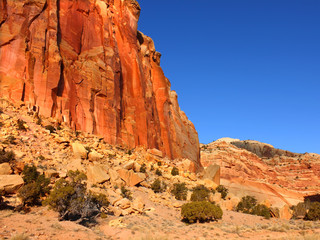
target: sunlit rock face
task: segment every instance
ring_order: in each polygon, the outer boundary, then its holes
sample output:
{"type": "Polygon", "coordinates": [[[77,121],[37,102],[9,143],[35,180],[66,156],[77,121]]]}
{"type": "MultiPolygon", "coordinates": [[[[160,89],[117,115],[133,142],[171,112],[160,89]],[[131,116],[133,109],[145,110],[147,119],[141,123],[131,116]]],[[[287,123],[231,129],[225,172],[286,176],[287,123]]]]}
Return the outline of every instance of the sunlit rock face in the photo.
{"type": "Polygon", "coordinates": [[[133,0],[37,0],[0,0],[0,96],[8,98],[13,101],[23,101],[38,108],[41,115],[54,117],[68,124],[75,129],[102,135],[108,143],[124,145],[131,148],[140,145],[161,150],[169,158],[190,158],[200,167],[198,134],[193,125],[179,107],[176,93],[170,90],[170,83],[160,67],[160,53],[156,52],[152,39],[137,31],[137,24],[140,12],[140,5],[133,0]]]}

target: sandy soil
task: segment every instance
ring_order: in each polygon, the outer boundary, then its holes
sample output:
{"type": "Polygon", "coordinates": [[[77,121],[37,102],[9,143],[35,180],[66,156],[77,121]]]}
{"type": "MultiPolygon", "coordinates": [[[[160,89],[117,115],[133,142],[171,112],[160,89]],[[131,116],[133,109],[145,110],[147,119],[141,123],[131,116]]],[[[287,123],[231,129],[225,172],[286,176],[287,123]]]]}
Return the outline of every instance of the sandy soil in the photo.
{"type": "Polygon", "coordinates": [[[0,239],[9,239],[14,236],[23,233],[31,239],[37,239],[41,240],[48,239],[58,240],[63,239],[73,240],[80,239],[152,239],[196,239],[200,240],[207,239],[300,239],[320,239],[320,222],[305,222],[301,220],[289,221],[285,220],[273,219],[267,220],[260,217],[225,210],[223,219],[217,222],[187,225],[180,221],[180,210],[167,207],[147,201],[146,208],[154,208],[154,211],[150,211],[142,215],[131,215],[123,217],[110,216],[105,219],[99,219],[97,225],[91,228],[84,227],[73,222],[65,221],[58,221],[58,217],[56,213],[44,207],[33,208],[30,213],[26,214],[19,213],[8,210],[4,210],[0,211],[0,239]]]}

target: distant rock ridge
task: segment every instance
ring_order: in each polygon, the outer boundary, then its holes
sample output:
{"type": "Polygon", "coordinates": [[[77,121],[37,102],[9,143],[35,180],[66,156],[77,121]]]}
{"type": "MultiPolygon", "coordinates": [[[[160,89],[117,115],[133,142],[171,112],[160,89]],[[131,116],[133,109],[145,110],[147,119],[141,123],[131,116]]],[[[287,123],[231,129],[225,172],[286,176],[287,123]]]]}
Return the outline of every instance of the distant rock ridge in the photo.
{"type": "Polygon", "coordinates": [[[156,51],[152,39],[137,31],[137,24],[140,13],[140,7],[137,1],[131,0],[39,0],[35,1],[25,0],[18,1],[4,0],[0,2],[0,97],[16,101],[23,101],[39,111],[41,115],[53,117],[67,123],[76,130],[81,130],[103,136],[107,143],[124,145],[130,148],[141,146],[159,149],[170,158],[189,158],[200,168],[198,135],[193,125],[179,107],[176,93],[170,90],[170,81],[165,77],[160,65],[160,53],[156,51]]]}
{"type": "Polygon", "coordinates": [[[290,205],[302,200],[307,196],[313,195],[319,193],[320,189],[320,155],[312,153],[299,154],[279,149],[275,149],[272,145],[251,140],[241,141],[239,139],[223,138],[208,144],[201,146],[201,163],[205,168],[213,164],[218,164],[221,168],[221,182],[229,187],[235,193],[241,196],[246,195],[254,195],[258,197],[268,196],[276,205],[280,202],[290,205]]]}

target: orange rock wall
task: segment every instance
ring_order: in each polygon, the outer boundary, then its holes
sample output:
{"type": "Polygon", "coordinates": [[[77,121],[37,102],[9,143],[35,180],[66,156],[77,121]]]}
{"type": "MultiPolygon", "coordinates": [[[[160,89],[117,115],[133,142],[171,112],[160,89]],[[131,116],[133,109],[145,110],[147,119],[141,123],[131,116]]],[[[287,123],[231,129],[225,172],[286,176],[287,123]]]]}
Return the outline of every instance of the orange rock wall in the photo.
{"type": "Polygon", "coordinates": [[[189,158],[199,165],[199,143],[197,133],[193,125],[179,107],[176,93],[170,90],[170,83],[160,67],[160,53],[156,52],[152,39],[137,31],[137,24],[141,8],[135,0],[73,0],[0,0],[0,96],[16,101],[24,101],[38,108],[41,115],[54,117],[70,124],[73,128],[104,136],[107,143],[124,145],[132,148],[141,145],[147,148],[156,148],[162,151],[170,158],[189,158]]]}

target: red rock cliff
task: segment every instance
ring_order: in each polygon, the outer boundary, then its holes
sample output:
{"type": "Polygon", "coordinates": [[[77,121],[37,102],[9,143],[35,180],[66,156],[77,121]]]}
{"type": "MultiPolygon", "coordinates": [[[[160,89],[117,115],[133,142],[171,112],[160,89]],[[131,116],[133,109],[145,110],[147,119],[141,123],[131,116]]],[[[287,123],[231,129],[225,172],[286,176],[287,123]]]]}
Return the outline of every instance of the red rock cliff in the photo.
{"type": "Polygon", "coordinates": [[[55,117],[77,129],[102,135],[108,143],[125,145],[131,147],[142,145],[148,148],[158,148],[171,158],[188,158],[199,164],[199,145],[197,133],[193,125],[179,108],[176,93],[170,90],[170,83],[160,67],[160,53],[156,52],[152,39],[137,31],[137,26],[140,10],[139,4],[133,0],[0,0],[0,96],[16,101],[24,101],[38,108],[40,114],[55,117]]]}

